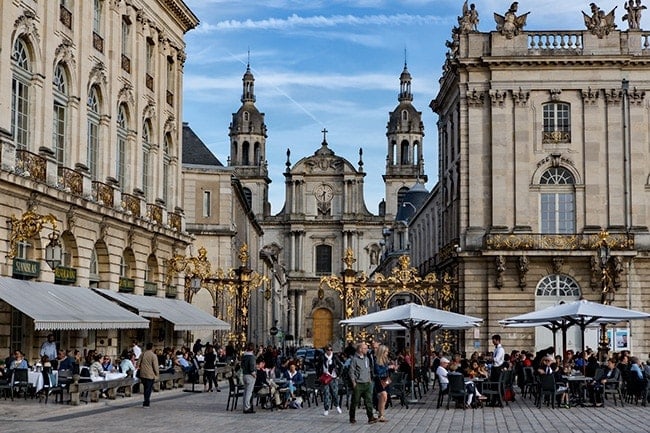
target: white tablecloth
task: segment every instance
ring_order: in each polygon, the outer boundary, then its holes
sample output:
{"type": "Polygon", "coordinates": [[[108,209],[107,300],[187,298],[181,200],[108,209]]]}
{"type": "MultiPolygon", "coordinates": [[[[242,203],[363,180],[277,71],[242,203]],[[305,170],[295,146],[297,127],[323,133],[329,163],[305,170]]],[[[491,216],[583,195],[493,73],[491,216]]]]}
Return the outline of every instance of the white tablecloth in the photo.
{"type": "MultiPolygon", "coordinates": [[[[28,382],[35,388],[36,392],[40,391],[43,387],[44,383],[42,372],[35,372],[30,370],[28,373],[28,382]]],[[[54,382],[51,378],[51,386],[55,386],[58,378],[58,371],[54,370],[50,373],[54,375],[54,382]]]]}
{"type": "Polygon", "coordinates": [[[105,376],[91,376],[91,380],[94,382],[97,381],[108,380],[125,378],[127,375],[124,373],[114,372],[116,373],[110,373],[106,372],[105,376]]]}

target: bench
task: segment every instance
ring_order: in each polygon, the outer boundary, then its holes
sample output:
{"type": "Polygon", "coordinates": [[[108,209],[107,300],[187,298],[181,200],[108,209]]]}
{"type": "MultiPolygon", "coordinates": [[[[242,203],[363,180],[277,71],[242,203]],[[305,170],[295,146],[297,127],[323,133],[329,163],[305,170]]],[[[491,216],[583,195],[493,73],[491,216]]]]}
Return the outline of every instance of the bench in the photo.
{"type": "Polygon", "coordinates": [[[69,386],[70,402],[71,405],[79,405],[80,403],[82,394],[89,394],[89,402],[97,402],[99,399],[99,393],[104,389],[109,399],[115,399],[118,388],[124,388],[124,397],[130,397],[132,386],[135,382],[132,377],[127,377],[119,379],[104,380],[92,382],[79,382],[79,376],[75,375],[72,382],[69,386]]]}
{"type": "Polygon", "coordinates": [[[158,378],[154,381],[154,385],[153,390],[158,393],[161,389],[171,389],[177,387],[183,387],[185,379],[185,373],[181,371],[170,372],[160,373],[158,378]]]}

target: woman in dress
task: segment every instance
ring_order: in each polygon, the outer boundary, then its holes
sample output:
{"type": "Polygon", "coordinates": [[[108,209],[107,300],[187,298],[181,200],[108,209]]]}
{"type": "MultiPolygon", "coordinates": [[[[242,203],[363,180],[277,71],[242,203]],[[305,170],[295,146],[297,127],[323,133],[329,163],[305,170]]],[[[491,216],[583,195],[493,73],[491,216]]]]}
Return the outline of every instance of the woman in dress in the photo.
{"type": "Polygon", "coordinates": [[[384,415],[386,405],[388,396],[388,389],[390,385],[390,376],[389,349],[384,345],[380,345],[377,349],[375,354],[374,373],[374,389],[377,396],[378,420],[380,422],[386,422],[387,420],[384,415]]]}

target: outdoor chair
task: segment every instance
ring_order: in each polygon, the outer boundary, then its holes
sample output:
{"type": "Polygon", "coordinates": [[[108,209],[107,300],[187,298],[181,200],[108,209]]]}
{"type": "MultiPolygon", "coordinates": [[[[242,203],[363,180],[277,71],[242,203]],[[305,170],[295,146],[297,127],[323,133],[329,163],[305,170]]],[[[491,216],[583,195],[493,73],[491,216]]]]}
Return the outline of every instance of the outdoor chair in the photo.
{"type": "Polygon", "coordinates": [[[244,387],[242,384],[238,384],[232,375],[228,377],[229,389],[227,404],[226,409],[232,411],[236,409],[239,398],[242,397],[243,399],[244,391],[244,387]]]}
{"type": "Polygon", "coordinates": [[[449,388],[448,384],[447,387],[443,390],[442,384],[439,377],[437,381],[439,385],[439,388],[438,386],[439,392],[436,407],[437,409],[441,407],[443,403],[444,396],[449,392],[449,388]]]}
{"type": "Polygon", "coordinates": [[[458,373],[449,373],[448,376],[449,382],[449,386],[447,392],[448,396],[447,403],[447,409],[451,408],[450,407],[450,402],[452,399],[456,400],[460,400],[460,404],[464,410],[466,406],[465,403],[467,395],[464,378],[462,374],[458,373]]]}
{"type": "Polygon", "coordinates": [[[317,407],[318,405],[318,398],[319,394],[322,394],[319,382],[318,384],[318,379],[315,374],[305,374],[303,383],[298,386],[299,394],[303,397],[303,401],[307,401],[309,407],[311,407],[311,402],[313,401],[317,407]]]}
{"type": "Polygon", "coordinates": [[[391,396],[399,398],[401,406],[408,408],[408,402],[406,396],[406,377],[405,373],[401,372],[394,372],[390,374],[391,383],[389,388],[391,396]]]}
{"type": "Polygon", "coordinates": [[[502,370],[499,375],[499,379],[495,381],[486,380],[482,384],[482,389],[481,394],[487,398],[488,402],[492,402],[493,405],[503,406],[504,386],[503,386],[505,377],[504,377],[506,370],[502,370]]]}
{"type": "Polygon", "coordinates": [[[608,399],[608,396],[612,396],[615,407],[617,404],[617,397],[620,402],[622,407],[624,406],[623,399],[621,392],[621,382],[619,381],[608,380],[604,385],[602,392],[603,392],[603,406],[605,399],[608,399]]]}
{"type": "Polygon", "coordinates": [[[17,368],[13,370],[12,382],[12,392],[18,395],[22,391],[24,394],[24,398],[27,399],[30,387],[30,384],[28,380],[28,369],[17,368]]]}
{"type": "Polygon", "coordinates": [[[529,399],[535,396],[537,392],[538,385],[534,375],[534,371],[533,367],[524,367],[522,371],[523,375],[523,379],[521,387],[522,394],[522,398],[524,398],[528,395],[529,399]]]}
{"type": "Polygon", "coordinates": [[[7,396],[8,394],[13,402],[13,392],[12,386],[9,379],[0,379],[0,395],[4,395],[4,399],[7,400],[7,396]]]}
{"type": "Polygon", "coordinates": [[[550,400],[551,406],[554,410],[557,396],[564,394],[568,392],[568,390],[559,390],[556,384],[554,376],[551,374],[547,374],[540,376],[540,384],[539,393],[537,401],[537,407],[540,408],[545,396],[550,400]]]}
{"type": "Polygon", "coordinates": [[[349,406],[350,398],[351,396],[349,391],[350,389],[348,385],[347,380],[341,378],[338,383],[338,390],[339,402],[338,406],[342,408],[343,399],[345,398],[346,409],[347,407],[349,410],[349,406]]]}

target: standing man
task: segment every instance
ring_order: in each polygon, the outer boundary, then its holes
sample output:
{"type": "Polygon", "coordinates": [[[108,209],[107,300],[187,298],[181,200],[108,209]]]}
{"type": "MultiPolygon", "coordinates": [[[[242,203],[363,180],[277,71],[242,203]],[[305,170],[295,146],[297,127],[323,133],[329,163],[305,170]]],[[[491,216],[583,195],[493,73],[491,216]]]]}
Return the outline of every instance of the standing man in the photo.
{"type": "Polygon", "coordinates": [[[370,361],[367,355],[368,350],[368,346],[363,342],[356,345],[356,352],[352,358],[349,371],[350,379],[353,389],[353,395],[349,410],[349,419],[352,424],[356,423],[356,409],[359,404],[361,398],[363,398],[369,425],[377,422],[378,418],[374,417],[372,402],[372,385],[370,365],[370,361]]]}
{"type": "Polygon", "coordinates": [[[136,361],[139,360],[142,353],[142,351],[140,347],[138,346],[138,342],[137,340],[133,340],[132,342],[131,349],[135,357],[136,361]]]}
{"type": "MultiPolygon", "coordinates": [[[[496,334],[492,336],[492,342],[495,347],[492,358],[492,366],[490,374],[490,382],[498,382],[500,379],[502,369],[503,369],[505,357],[505,351],[501,343],[501,339],[500,335],[496,334]]],[[[499,399],[492,395],[492,404],[497,404],[499,399]]]]}
{"type": "Polygon", "coordinates": [[[256,379],[256,358],[254,353],[255,347],[255,343],[249,342],[246,347],[241,363],[244,385],[244,394],[243,398],[244,402],[244,408],[243,413],[248,414],[256,413],[255,412],[252,406],[252,397],[256,379]]]}
{"type": "Polygon", "coordinates": [[[144,396],[143,407],[150,407],[150,398],[152,393],[154,381],[159,375],[159,368],[157,355],[153,351],[153,343],[149,342],[146,346],[146,350],[142,355],[139,364],[139,376],[144,388],[144,396]]]}
{"type": "Polygon", "coordinates": [[[47,341],[42,344],[39,353],[40,357],[47,356],[51,360],[57,359],[57,349],[54,334],[50,333],[47,337],[47,341]]]}

